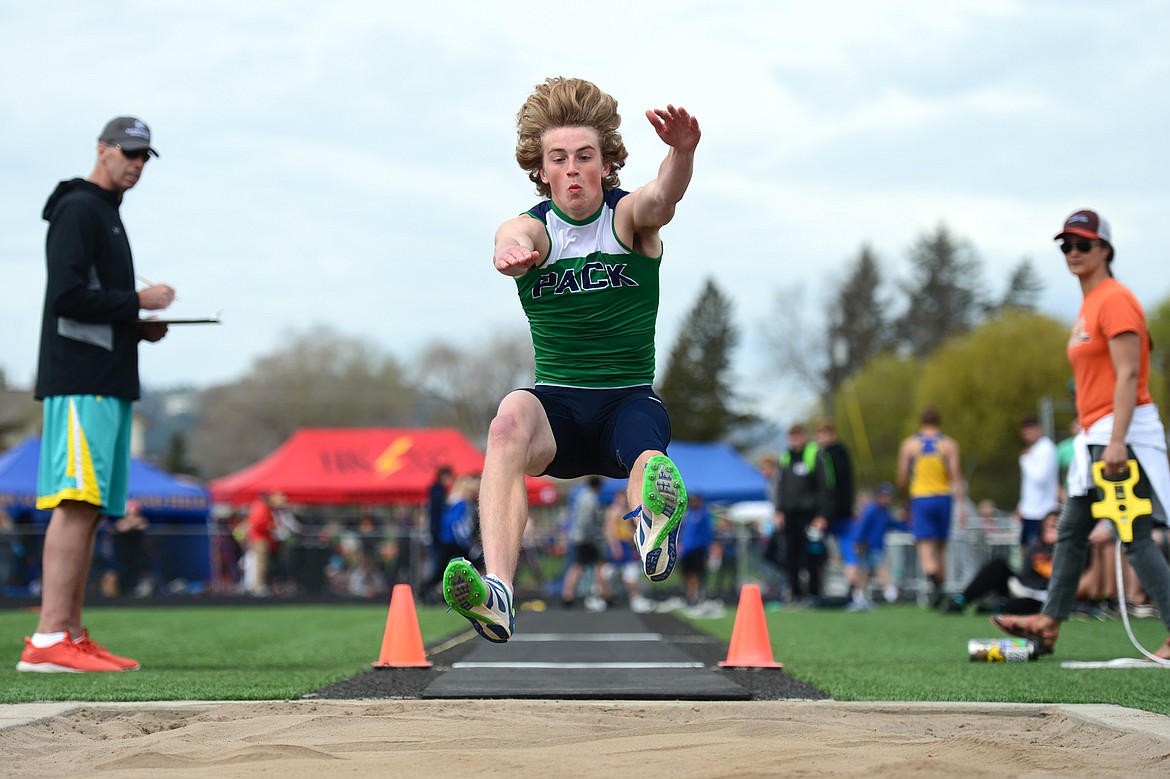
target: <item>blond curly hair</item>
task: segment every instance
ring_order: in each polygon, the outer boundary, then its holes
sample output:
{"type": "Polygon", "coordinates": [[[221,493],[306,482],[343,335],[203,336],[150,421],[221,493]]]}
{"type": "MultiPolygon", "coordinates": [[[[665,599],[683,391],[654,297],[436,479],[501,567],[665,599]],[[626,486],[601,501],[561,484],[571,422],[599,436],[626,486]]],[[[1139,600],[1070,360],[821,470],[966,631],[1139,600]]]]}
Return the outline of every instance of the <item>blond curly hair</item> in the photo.
{"type": "Polygon", "coordinates": [[[620,123],[616,100],[590,82],[574,78],[550,77],[536,87],[517,114],[517,143],[515,157],[520,167],[525,170],[541,196],[547,198],[551,197],[551,187],[541,180],[540,171],[543,163],[542,152],[542,138],[547,131],[564,127],[587,127],[596,130],[599,137],[602,160],[610,165],[610,173],[602,180],[603,188],[608,190],[620,186],[619,171],[624,166],[628,153],[618,130],[620,123]]]}

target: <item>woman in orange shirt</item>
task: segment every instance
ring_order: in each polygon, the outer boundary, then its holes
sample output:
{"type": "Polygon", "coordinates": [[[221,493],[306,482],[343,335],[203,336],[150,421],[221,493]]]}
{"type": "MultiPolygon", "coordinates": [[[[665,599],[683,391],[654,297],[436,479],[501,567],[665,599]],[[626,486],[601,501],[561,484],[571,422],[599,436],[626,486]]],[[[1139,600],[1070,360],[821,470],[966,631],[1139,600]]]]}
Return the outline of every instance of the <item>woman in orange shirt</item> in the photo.
{"type": "MultiPolygon", "coordinates": [[[[1096,523],[1090,507],[1102,495],[1092,480],[1092,462],[1103,461],[1105,479],[1118,480],[1126,473],[1130,459],[1137,460],[1139,479],[1134,488],[1136,496],[1152,500],[1153,515],[1138,517],[1132,523],[1133,541],[1124,545],[1127,557],[1170,631],[1170,567],[1154,542],[1151,531],[1155,520],[1165,523],[1167,502],[1170,498],[1170,465],[1167,460],[1165,432],[1148,390],[1150,341],[1144,314],[1133,293],[1112,276],[1114,251],[1109,223],[1093,210],[1080,210],[1070,215],[1055,239],[1060,241],[1070,271],[1079,278],[1084,300],[1068,344],[1068,356],[1074,372],[1077,410],[1083,428],[1076,438],[1068,479],[1068,497],[1060,521],[1048,599],[1041,614],[1028,617],[993,616],[993,622],[1005,632],[1037,641],[1041,652],[1052,652],[1062,624],[1074,605],[1078,581],[1086,563],[1089,535],[1096,523]]],[[[1158,658],[1170,660],[1170,638],[1155,653],[1158,658]]]]}

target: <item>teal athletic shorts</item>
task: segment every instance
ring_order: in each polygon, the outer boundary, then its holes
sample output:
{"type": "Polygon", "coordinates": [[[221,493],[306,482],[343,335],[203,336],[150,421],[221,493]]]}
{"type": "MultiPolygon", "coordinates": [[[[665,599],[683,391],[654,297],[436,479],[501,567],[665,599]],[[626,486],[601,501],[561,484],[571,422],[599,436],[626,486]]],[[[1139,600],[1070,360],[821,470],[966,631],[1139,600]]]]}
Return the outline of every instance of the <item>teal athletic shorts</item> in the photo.
{"type": "Polygon", "coordinates": [[[66,395],[46,397],[43,401],[43,428],[38,475],[37,509],[50,510],[66,499],[97,505],[108,516],[124,516],[128,485],[132,420],[132,401],[108,396],[66,395]]]}

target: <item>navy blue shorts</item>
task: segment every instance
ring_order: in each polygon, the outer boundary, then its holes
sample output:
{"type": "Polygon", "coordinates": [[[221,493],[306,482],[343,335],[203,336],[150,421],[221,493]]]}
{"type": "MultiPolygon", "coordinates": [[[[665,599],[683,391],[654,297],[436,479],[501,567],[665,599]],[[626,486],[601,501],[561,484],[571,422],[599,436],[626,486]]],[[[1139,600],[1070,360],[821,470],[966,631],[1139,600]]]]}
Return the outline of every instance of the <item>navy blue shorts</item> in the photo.
{"type": "Polygon", "coordinates": [[[573,561],[583,566],[595,565],[602,560],[601,555],[597,545],[593,542],[582,542],[574,545],[575,555],[573,561]]]}
{"type": "Polygon", "coordinates": [[[589,475],[599,475],[614,478],[627,478],[635,460],[645,451],[666,451],[671,435],[670,421],[665,406],[649,385],[620,389],[584,389],[539,385],[534,389],[524,389],[535,395],[541,404],[549,421],[556,444],[556,454],[542,475],[568,479],[589,475]]]}
{"type": "Polygon", "coordinates": [[[1021,530],[1019,542],[1021,546],[1027,546],[1040,535],[1043,522],[1043,518],[1035,519],[1023,518],[1021,524],[1021,530]]]}

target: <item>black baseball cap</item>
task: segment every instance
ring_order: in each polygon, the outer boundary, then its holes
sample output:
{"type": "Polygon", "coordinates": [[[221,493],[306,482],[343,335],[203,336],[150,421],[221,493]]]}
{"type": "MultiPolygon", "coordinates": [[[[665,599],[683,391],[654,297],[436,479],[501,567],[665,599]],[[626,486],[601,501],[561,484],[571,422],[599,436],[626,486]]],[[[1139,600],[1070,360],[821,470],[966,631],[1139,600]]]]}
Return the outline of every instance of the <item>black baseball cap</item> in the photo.
{"type": "Polygon", "coordinates": [[[109,145],[116,146],[127,151],[133,151],[145,149],[153,156],[158,157],[158,152],[150,146],[151,136],[149,127],[140,119],[130,116],[122,116],[109,120],[98,139],[98,140],[109,145]]]}

